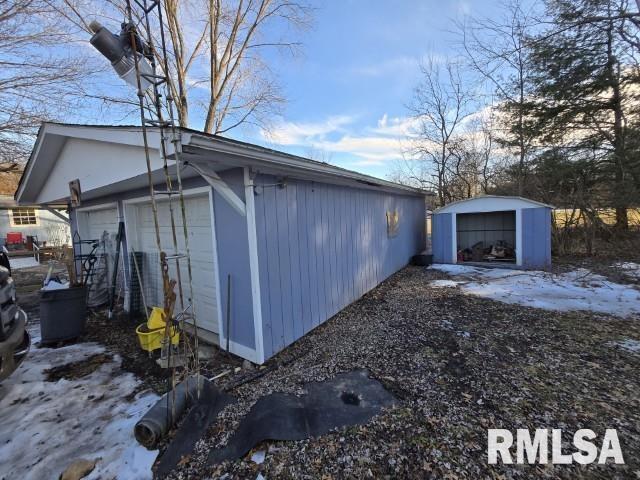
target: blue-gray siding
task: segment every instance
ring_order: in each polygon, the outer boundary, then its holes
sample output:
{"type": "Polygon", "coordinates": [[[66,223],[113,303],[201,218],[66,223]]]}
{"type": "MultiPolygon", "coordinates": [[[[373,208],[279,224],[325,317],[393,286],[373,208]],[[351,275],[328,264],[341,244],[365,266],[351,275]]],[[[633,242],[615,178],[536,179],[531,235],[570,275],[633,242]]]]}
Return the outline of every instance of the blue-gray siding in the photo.
{"type": "Polygon", "coordinates": [[[527,208],[522,210],[522,259],[523,267],[528,268],[540,268],[542,269],[551,267],[551,209],[544,207],[538,208],[527,208]]]}
{"type": "Polygon", "coordinates": [[[270,357],[334,315],[409,262],[411,256],[424,249],[424,197],[406,196],[303,181],[287,181],[285,189],[273,185],[278,182],[273,176],[260,175],[255,183],[265,185],[260,194],[255,197],[261,298],[265,359],[270,357]],[[399,212],[399,229],[396,237],[388,238],[386,212],[395,210],[399,212]]]}
{"type": "MultiPolygon", "coordinates": [[[[214,191],[213,198],[220,292],[217,292],[221,301],[222,319],[221,323],[225,338],[227,337],[226,327],[228,276],[231,275],[230,340],[253,349],[255,348],[255,334],[253,314],[247,226],[246,217],[239,214],[227,201],[214,191]]],[[[218,173],[220,176],[239,197],[244,200],[243,171],[239,168],[218,173]]]]}
{"type": "Polygon", "coordinates": [[[453,258],[452,243],[452,213],[433,214],[432,221],[432,245],[433,261],[436,263],[451,263],[453,258]]]}

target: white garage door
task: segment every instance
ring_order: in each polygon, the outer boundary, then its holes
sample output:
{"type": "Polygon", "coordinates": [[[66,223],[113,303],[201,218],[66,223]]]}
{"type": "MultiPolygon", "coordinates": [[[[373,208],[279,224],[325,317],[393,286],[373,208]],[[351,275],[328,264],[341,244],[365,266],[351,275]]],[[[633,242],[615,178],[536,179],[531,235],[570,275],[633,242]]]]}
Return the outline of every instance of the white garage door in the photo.
{"type": "MultiPolygon", "coordinates": [[[[78,227],[81,240],[98,240],[104,243],[95,252],[100,256],[106,253],[106,257],[101,257],[95,267],[92,282],[101,286],[95,291],[90,290],[89,297],[89,305],[94,306],[105,303],[108,298],[108,286],[111,281],[114,265],[118,224],[118,215],[116,207],[103,208],[78,211],[78,227]]],[[[120,265],[116,293],[122,293],[124,286],[124,276],[121,270],[123,265],[120,265]]],[[[82,244],[82,253],[87,254],[92,251],[92,245],[82,244]]]]}
{"type": "MultiPolygon", "coordinates": [[[[110,271],[112,267],[111,262],[115,253],[116,241],[118,226],[118,216],[116,207],[105,208],[85,211],[80,210],[77,217],[79,233],[82,240],[92,240],[105,241],[104,246],[105,251],[110,261],[108,265],[110,271]]],[[[91,250],[91,246],[86,244],[82,246],[83,253],[89,253],[91,250]]],[[[101,247],[96,253],[100,254],[103,252],[101,247]]]]}
{"type": "Polygon", "coordinates": [[[118,217],[116,208],[107,208],[105,209],[82,212],[82,214],[86,223],[86,233],[83,239],[102,239],[103,234],[106,230],[110,237],[116,238],[118,227],[118,217]]]}
{"type": "MultiPolygon", "coordinates": [[[[208,193],[195,196],[186,196],[185,201],[193,283],[193,298],[198,326],[218,334],[216,278],[215,258],[213,248],[211,221],[211,212],[208,193]]],[[[162,282],[159,265],[159,256],[156,245],[153,215],[150,203],[135,204],[137,250],[145,253],[144,276],[145,290],[151,298],[147,298],[147,302],[159,306],[163,304],[162,282]]],[[[174,253],[168,201],[158,201],[158,216],[160,227],[162,249],[170,256],[174,253]]],[[[185,244],[179,202],[173,201],[174,216],[176,223],[176,234],[179,253],[185,253],[185,244]]],[[[180,259],[180,268],[185,304],[188,304],[189,289],[187,263],[186,259],[180,259]]],[[[176,260],[169,260],[170,278],[177,280],[176,260]]],[[[176,287],[176,313],[180,308],[178,285],[176,287]]]]}

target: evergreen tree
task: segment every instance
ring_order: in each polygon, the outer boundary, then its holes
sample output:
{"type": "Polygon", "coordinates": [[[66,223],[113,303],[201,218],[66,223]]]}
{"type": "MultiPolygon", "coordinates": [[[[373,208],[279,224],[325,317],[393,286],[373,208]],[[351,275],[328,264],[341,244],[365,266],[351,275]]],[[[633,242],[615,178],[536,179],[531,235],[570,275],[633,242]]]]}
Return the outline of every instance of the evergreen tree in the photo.
{"type": "Polygon", "coordinates": [[[638,203],[637,141],[629,141],[630,133],[640,125],[638,103],[639,83],[636,46],[627,40],[634,37],[637,30],[636,24],[628,19],[638,15],[628,11],[625,0],[547,0],[546,9],[551,27],[540,32],[531,40],[535,90],[530,106],[531,115],[536,119],[540,145],[561,145],[572,158],[581,160],[594,159],[597,163],[602,176],[601,180],[607,188],[606,201],[616,209],[616,227],[623,229],[628,228],[627,208],[638,203]]]}

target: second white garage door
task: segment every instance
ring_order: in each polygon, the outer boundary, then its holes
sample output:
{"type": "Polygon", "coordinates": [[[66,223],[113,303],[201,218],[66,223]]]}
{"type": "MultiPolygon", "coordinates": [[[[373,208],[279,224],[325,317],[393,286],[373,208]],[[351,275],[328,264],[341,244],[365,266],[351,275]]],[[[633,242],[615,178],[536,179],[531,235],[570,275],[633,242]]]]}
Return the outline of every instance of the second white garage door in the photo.
{"type": "MultiPolygon", "coordinates": [[[[214,251],[209,193],[188,196],[185,198],[193,283],[193,297],[198,327],[218,334],[217,294],[216,289],[216,261],[214,251]]],[[[145,290],[150,293],[151,301],[156,305],[161,306],[163,300],[162,283],[159,266],[159,255],[156,245],[153,215],[150,201],[132,205],[136,233],[136,250],[145,252],[144,276],[145,290]]],[[[174,253],[168,200],[158,199],[158,215],[162,248],[169,256],[174,253]]],[[[185,247],[182,218],[178,201],[173,200],[173,207],[176,224],[176,234],[179,252],[184,253],[185,247]]],[[[180,259],[180,268],[185,304],[189,296],[188,272],[186,259],[180,259]]],[[[170,260],[170,278],[177,279],[177,273],[175,269],[176,260],[170,260]]],[[[177,305],[176,312],[180,310],[178,287],[176,286],[177,305]]]]}
{"type": "MultiPolygon", "coordinates": [[[[113,271],[117,241],[118,222],[119,224],[117,209],[114,205],[100,207],[96,207],[78,211],[77,216],[79,234],[82,240],[97,240],[101,242],[101,246],[94,252],[99,255],[106,254],[105,264],[106,270],[99,271],[102,264],[98,263],[92,280],[103,287],[99,289],[101,293],[88,295],[91,306],[96,306],[91,302],[103,303],[107,301],[107,289],[111,282],[113,271]]],[[[119,266],[116,294],[124,291],[124,276],[122,272],[122,265],[119,266]]],[[[92,251],[92,246],[88,244],[82,244],[82,253],[87,254],[92,251]]]]}
{"type": "Polygon", "coordinates": [[[109,237],[115,237],[118,229],[118,216],[116,207],[109,207],[109,208],[89,210],[79,212],[79,221],[84,224],[80,226],[81,235],[83,239],[92,239],[101,240],[105,231],[109,233],[109,237]]]}

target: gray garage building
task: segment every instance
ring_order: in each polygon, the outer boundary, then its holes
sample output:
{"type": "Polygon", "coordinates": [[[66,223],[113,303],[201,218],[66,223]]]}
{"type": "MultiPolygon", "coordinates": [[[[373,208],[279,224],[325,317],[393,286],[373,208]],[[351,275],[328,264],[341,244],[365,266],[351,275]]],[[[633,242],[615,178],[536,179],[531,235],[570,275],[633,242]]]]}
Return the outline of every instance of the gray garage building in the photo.
{"type": "MultiPolygon", "coordinates": [[[[409,262],[412,256],[425,249],[425,192],[323,163],[217,136],[180,128],[180,141],[174,145],[186,165],[182,173],[194,283],[193,303],[198,320],[199,335],[225,347],[228,336],[230,352],[258,363],[265,361],[349,305],[409,262]],[[231,312],[228,333],[225,312],[231,312]]],[[[33,205],[66,204],[69,200],[69,182],[78,179],[82,189],[82,205],[71,210],[72,229],[83,239],[114,238],[121,221],[124,225],[125,237],[122,250],[125,298],[133,276],[127,256],[132,252],[142,255],[142,280],[149,304],[160,305],[163,299],[159,265],[140,127],[68,125],[47,123],[42,126],[16,195],[17,203],[33,205]]],[[[152,177],[157,190],[165,189],[158,131],[150,133],[152,177]]],[[[172,246],[169,206],[166,196],[157,200],[162,247],[169,250],[172,246]]],[[[183,221],[177,213],[177,231],[181,233],[183,221]]],[[[178,250],[186,248],[180,234],[178,250]]],[[[182,278],[187,278],[186,267],[182,262],[182,278]]]]}

